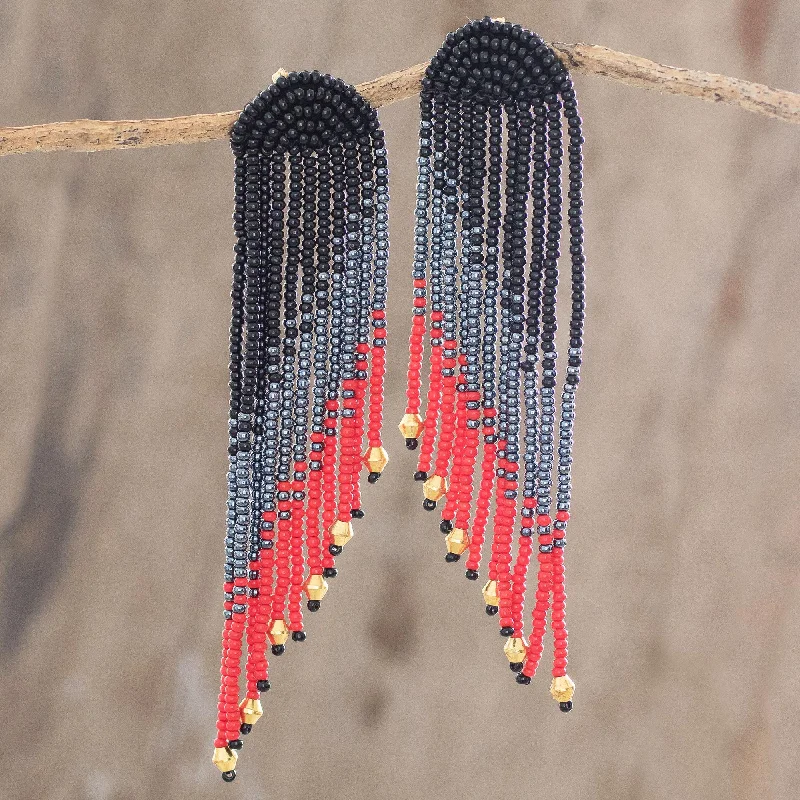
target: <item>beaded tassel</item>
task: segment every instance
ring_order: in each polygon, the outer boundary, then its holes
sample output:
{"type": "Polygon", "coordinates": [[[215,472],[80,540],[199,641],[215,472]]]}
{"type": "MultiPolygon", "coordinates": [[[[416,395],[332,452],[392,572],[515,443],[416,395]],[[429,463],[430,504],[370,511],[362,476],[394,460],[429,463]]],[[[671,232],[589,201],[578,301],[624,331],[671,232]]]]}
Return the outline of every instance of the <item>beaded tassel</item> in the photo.
{"type": "Polygon", "coordinates": [[[336,571],[334,559],[352,535],[351,518],[361,518],[359,475],[364,462],[374,483],[389,460],[381,444],[388,247],[388,174],[384,138],[376,113],[353,87],[325,74],[302,72],[282,76],[244,108],[230,135],[235,161],[235,249],[230,337],[230,423],[223,645],[214,761],[225,781],[232,781],[242,740],[263,713],[259,695],[270,688],[266,648],[281,656],[288,640],[306,640],[301,598],[305,593],[308,611],[317,611],[336,571]],[[246,696],[239,702],[242,649],[246,643],[246,696]],[[369,446],[362,456],[364,434],[369,446]]]}
{"type": "Polygon", "coordinates": [[[583,340],[584,268],[582,213],[582,134],[573,85],[564,65],[539,37],[517,25],[484,18],[449,34],[428,68],[422,82],[413,279],[414,295],[406,414],[399,427],[410,450],[422,439],[415,480],[423,481],[424,507],[433,511],[443,499],[441,531],[446,534],[447,562],[456,562],[466,553],[466,578],[476,581],[488,542],[487,578],[482,594],[488,615],[497,616],[506,656],[519,684],[529,683],[541,659],[548,611],[554,638],[551,693],[563,711],[571,710],[574,685],[568,676],[563,552],[571,497],[572,430],[583,340]],[[564,204],[561,189],[565,137],[568,143],[569,184],[567,214],[572,271],[569,352],[559,411],[556,407],[556,295],[564,204]],[[527,640],[525,628],[525,597],[536,536],[536,597],[527,640]],[[423,409],[423,358],[427,331],[430,350],[427,404],[423,409]],[[553,473],[558,476],[552,513],[553,473]]]}

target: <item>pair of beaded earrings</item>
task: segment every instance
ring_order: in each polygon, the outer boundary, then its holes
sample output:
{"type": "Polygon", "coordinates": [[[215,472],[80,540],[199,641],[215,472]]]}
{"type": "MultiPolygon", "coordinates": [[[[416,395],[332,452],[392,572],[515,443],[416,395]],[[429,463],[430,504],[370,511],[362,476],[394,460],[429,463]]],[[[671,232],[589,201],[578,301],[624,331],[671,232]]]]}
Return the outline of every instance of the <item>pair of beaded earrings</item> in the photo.
{"type": "MultiPolygon", "coordinates": [[[[487,614],[498,616],[506,654],[519,684],[529,684],[541,658],[548,609],[554,636],[552,694],[564,712],[571,710],[574,685],[568,676],[563,553],[570,502],[570,472],[575,390],[578,383],[584,317],[581,128],[571,78],[550,47],[522,27],[485,18],[448,35],[422,80],[413,280],[414,294],[406,413],[399,427],[411,451],[420,446],[415,480],[423,481],[424,507],[433,511],[441,501],[448,563],[466,555],[466,578],[477,581],[490,518],[492,533],[484,596],[487,614]],[[570,258],[572,265],[572,306],[568,359],[556,433],[556,293],[561,236],[564,121],[568,140],[570,258]],[[538,581],[529,642],[525,638],[523,610],[534,533],[538,540],[538,581]],[[423,418],[423,355],[429,330],[429,377],[423,418]],[[550,509],[556,450],[558,455],[556,510],[550,509]]],[[[316,71],[283,75],[244,108],[230,136],[235,159],[235,250],[230,337],[230,422],[223,647],[214,762],[227,782],[233,780],[241,738],[263,714],[259,695],[270,688],[267,653],[282,655],[287,641],[304,642],[303,593],[309,611],[317,611],[337,570],[335,560],[353,534],[352,519],[361,519],[359,475],[364,465],[373,484],[389,461],[381,442],[386,333],[385,309],[388,259],[388,173],[384,137],[376,113],[351,85],[316,71]],[[246,646],[244,700],[239,699],[243,642],[246,646]]]]}

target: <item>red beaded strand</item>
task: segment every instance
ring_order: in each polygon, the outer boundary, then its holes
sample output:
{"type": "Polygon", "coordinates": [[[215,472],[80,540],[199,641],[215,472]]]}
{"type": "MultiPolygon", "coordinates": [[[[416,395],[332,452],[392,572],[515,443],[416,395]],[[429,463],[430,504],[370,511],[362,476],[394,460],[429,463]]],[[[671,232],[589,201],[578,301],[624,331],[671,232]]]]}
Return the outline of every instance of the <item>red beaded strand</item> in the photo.
{"type": "MultiPolygon", "coordinates": [[[[489,519],[495,476],[497,445],[494,439],[494,427],[484,426],[484,434],[483,457],[481,471],[481,479],[476,506],[476,512],[472,535],[470,541],[469,555],[465,569],[477,572],[480,567],[487,523],[489,519]]],[[[489,419],[494,419],[497,411],[493,408],[483,410],[484,418],[489,419]]],[[[496,570],[494,575],[490,574],[489,579],[496,580],[496,570]]]]}
{"type": "MultiPolygon", "coordinates": [[[[551,617],[554,639],[554,659],[552,673],[554,677],[566,676],[568,657],[568,634],[566,626],[566,598],[565,587],[564,550],[563,545],[554,547],[552,551],[553,599],[551,617]]],[[[556,520],[565,523],[569,520],[569,512],[561,510],[556,513],[556,520]]],[[[565,528],[559,531],[563,540],[565,533],[565,528]]]]}
{"type": "Polygon", "coordinates": [[[441,423],[435,467],[435,474],[443,479],[448,477],[450,470],[450,464],[455,441],[456,427],[456,357],[457,341],[447,339],[444,343],[444,351],[452,355],[445,355],[442,361],[442,382],[441,423]]]}
{"type": "MultiPolygon", "coordinates": [[[[385,362],[385,347],[373,345],[371,351],[371,369],[369,383],[369,412],[367,438],[369,447],[381,447],[381,432],[383,417],[385,362]]],[[[374,321],[385,320],[386,315],[383,309],[372,311],[372,317],[374,321]]],[[[374,335],[380,330],[383,334],[384,328],[374,328],[374,335]]],[[[381,338],[385,340],[385,336],[375,338],[381,338]]]]}
{"type": "Polygon", "coordinates": [[[288,598],[288,605],[289,629],[292,633],[303,631],[302,596],[302,589],[305,571],[305,565],[303,543],[305,528],[305,511],[306,479],[297,479],[298,474],[306,475],[308,466],[306,462],[294,462],[295,479],[291,483],[292,491],[291,514],[291,532],[290,547],[291,567],[290,586],[288,598]]]}
{"type": "Polygon", "coordinates": [[[331,544],[331,529],[336,520],[337,508],[337,477],[336,470],[338,463],[338,447],[337,426],[338,402],[334,400],[326,400],[327,416],[324,423],[326,432],[324,437],[323,468],[323,567],[329,569],[335,568],[335,560],[329,549],[331,544]]]}
{"type": "MultiPolygon", "coordinates": [[[[292,505],[290,500],[277,500],[278,513],[276,551],[276,580],[272,603],[272,621],[284,620],[284,616],[291,578],[291,550],[292,528],[290,514],[292,505]]],[[[278,481],[277,486],[278,494],[291,495],[291,481],[278,481]]]]}
{"type": "MultiPolygon", "coordinates": [[[[426,329],[426,316],[423,312],[412,316],[412,326],[409,341],[409,364],[407,376],[407,385],[406,396],[407,400],[406,409],[406,414],[419,414],[421,403],[421,376],[424,347],[423,343],[426,329]]],[[[426,296],[414,297],[413,304],[415,309],[426,309],[426,296]]],[[[415,289],[422,291],[426,290],[427,283],[426,279],[416,279],[413,283],[415,289]]]]}
{"type": "Polygon", "coordinates": [[[442,385],[443,350],[442,343],[443,331],[441,326],[444,314],[440,311],[433,311],[431,315],[432,322],[431,333],[432,344],[430,360],[429,383],[426,411],[423,426],[423,437],[416,471],[426,474],[430,473],[437,433],[437,427],[442,395],[442,385]]]}
{"type": "MultiPolygon", "coordinates": [[[[531,678],[535,675],[543,650],[543,640],[546,629],[546,618],[550,603],[550,595],[553,584],[553,567],[551,551],[543,552],[538,553],[539,570],[538,568],[536,599],[532,615],[532,630],[526,660],[522,673],[531,678]]],[[[548,531],[540,533],[538,537],[539,546],[552,546],[552,536],[548,530],[552,520],[548,514],[539,514],[536,518],[537,527],[548,531]]]]}
{"type": "MultiPolygon", "coordinates": [[[[456,516],[461,499],[464,473],[466,440],[467,435],[466,392],[464,391],[465,381],[462,375],[458,375],[456,385],[455,433],[452,448],[452,462],[449,486],[442,514],[442,518],[445,523],[453,521],[456,516]]],[[[462,354],[459,358],[460,363],[464,358],[462,354]]]]}

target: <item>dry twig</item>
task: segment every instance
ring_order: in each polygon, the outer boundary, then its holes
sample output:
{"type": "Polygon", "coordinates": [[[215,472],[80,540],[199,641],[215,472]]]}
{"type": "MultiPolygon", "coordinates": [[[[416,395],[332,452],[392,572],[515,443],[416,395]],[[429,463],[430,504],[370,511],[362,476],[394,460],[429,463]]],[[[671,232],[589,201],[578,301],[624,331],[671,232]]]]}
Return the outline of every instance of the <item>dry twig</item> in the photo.
{"type": "MultiPolygon", "coordinates": [[[[746,110],[797,124],[800,123],[800,95],[721,75],[662,65],[644,58],[619,52],[595,45],[552,43],[553,48],[573,73],[599,75],[628,85],[720,103],[736,105],[746,110]]],[[[208,141],[226,138],[239,112],[227,112],[158,119],[104,121],[100,120],[79,120],[22,127],[0,128],[0,156],[33,152],[73,151],[88,152],[208,141]]],[[[362,95],[377,108],[417,94],[426,65],[419,64],[409,68],[385,75],[357,86],[362,95]]]]}

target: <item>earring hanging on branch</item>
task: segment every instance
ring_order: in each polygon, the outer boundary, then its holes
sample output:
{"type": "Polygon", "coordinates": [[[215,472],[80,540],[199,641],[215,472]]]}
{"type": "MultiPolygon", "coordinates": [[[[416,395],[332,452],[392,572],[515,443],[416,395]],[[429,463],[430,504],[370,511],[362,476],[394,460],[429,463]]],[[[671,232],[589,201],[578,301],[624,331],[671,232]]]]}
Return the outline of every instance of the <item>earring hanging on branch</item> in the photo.
{"type": "Polygon", "coordinates": [[[571,79],[556,55],[539,37],[515,24],[484,18],[449,34],[428,68],[422,83],[413,279],[414,295],[406,414],[399,426],[410,450],[421,443],[415,480],[423,482],[424,507],[431,511],[443,504],[440,530],[446,534],[447,562],[466,557],[466,578],[478,580],[487,528],[492,528],[484,596],[487,614],[498,617],[505,652],[519,684],[529,684],[541,658],[548,609],[554,636],[551,692],[563,711],[571,711],[574,684],[567,674],[567,631],[565,623],[564,548],[570,506],[574,405],[583,345],[584,283],[581,122],[571,79]],[[569,348],[557,422],[556,291],[563,222],[562,173],[565,133],[567,140],[569,253],[572,267],[569,348]],[[534,534],[538,541],[538,575],[529,639],[525,636],[523,608],[534,534]],[[423,348],[428,319],[430,352],[427,403],[422,411],[423,348]],[[551,509],[554,472],[556,509],[551,509]],[[512,537],[519,522],[516,548],[512,537]]]}
{"type": "Polygon", "coordinates": [[[284,653],[286,642],[306,640],[301,597],[306,594],[308,611],[317,611],[337,570],[335,560],[353,534],[351,518],[361,518],[359,476],[363,461],[374,484],[388,461],[381,439],[386,324],[385,311],[388,250],[388,172],[384,138],[375,110],[352,87],[328,75],[304,72],[283,75],[245,107],[231,133],[235,161],[235,250],[230,337],[230,427],[222,667],[214,761],[226,781],[234,780],[238,749],[262,713],[260,694],[269,689],[267,647],[275,657],[284,653]],[[244,640],[246,697],[238,700],[244,640]],[[361,456],[364,434],[369,445],[361,456]]]}

